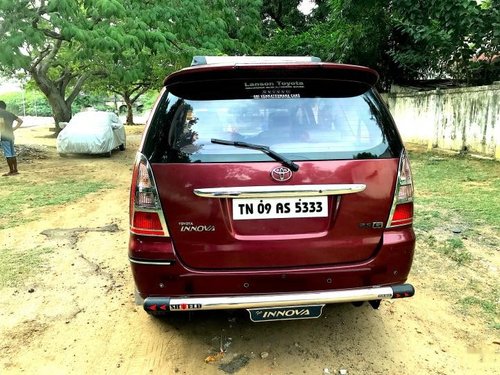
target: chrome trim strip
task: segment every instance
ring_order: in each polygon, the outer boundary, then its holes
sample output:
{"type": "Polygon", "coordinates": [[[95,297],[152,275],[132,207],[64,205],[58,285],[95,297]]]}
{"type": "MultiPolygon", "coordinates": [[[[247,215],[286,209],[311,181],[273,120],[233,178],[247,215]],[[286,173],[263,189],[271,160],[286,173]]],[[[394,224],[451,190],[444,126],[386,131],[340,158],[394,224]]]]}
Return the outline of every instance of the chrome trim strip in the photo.
{"type": "Polygon", "coordinates": [[[174,262],[170,261],[149,261],[137,260],[129,257],[129,260],[131,263],[143,265],[165,266],[170,266],[174,264],[174,262]]]}
{"type": "Polygon", "coordinates": [[[303,305],[341,303],[387,299],[393,298],[393,289],[389,286],[385,287],[376,287],[342,290],[315,292],[295,293],[260,295],[238,296],[212,297],[170,297],[168,303],[170,310],[180,311],[177,309],[172,309],[171,306],[189,306],[188,310],[208,310],[231,309],[263,308],[266,307],[284,307],[294,305],[298,306],[303,305]]]}
{"type": "Polygon", "coordinates": [[[275,185],[267,186],[222,187],[220,188],[202,188],[193,190],[194,194],[201,197],[212,198],[254,198],[289,197],[299,197],[322,196],[351,194],[361,192],[366,189],[366,184],[326,184],[322,185],[287,185],[279,186],[275,185]]]}
{"type": "Polygon", "coordinates": [[[400,178],[401,172],[402,160],[404,156],[404,150],[403,150],[398,163],[398,169],[394,194],[392,203],[388,219],[386,224],[386,228],[391,228],[392,226],[392,219],[397,205],[400,187],[400,178]]]}

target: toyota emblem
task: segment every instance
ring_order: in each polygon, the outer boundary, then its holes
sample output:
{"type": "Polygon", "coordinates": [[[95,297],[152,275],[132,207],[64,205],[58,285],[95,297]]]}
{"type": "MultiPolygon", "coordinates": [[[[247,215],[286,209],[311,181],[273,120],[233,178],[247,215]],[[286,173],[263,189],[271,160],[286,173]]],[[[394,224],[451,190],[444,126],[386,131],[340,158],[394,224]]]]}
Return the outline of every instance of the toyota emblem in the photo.
{"type": "Polygon", "coordinates": [[[291,179],[293,174],[291,170],[289,168],[285,167],[277,167],[271,170],[271,177],[276,181],[281,182],[285,182],[291,179]]]}

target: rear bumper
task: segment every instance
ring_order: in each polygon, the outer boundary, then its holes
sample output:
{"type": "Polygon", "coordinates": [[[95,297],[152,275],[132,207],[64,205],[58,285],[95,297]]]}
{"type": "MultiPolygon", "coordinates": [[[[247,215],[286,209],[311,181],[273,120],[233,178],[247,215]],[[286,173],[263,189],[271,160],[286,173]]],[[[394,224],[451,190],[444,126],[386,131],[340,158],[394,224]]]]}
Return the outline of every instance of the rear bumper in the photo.
{"type": "Polygon", "coordinates": [[[294,293],[236,296],[192,297],[149,297],[144,300],[144,309],[150,313],[159,313],[169,311],[187,311],[210,310],[239,309],[293,306],[341,303],[412,297],[415,292],[414,287],[409,284],[398,284],[398,285],[340,290],[294,293]]]}
{"type": "Polygon", "coordinates": [[[414,233],[409,227],[384,232],[383,244],[373,256],[361,262],[307,267],[257,269],[197,270],[188,267],[177,257],[171,241],[165,238],[152,239],[135,235],[131,236],[129,256],[131,269],[139,296],[143,299],[154,297],[175,298],[183,296],[197,297],[278,295],[292,293],[300,294],[321,291],[368,290],[372,293],[371,287],[400,285],[406,282],[412,263],[415,241],[414,233]],[[159,249],[157,254],[149,251],[150,248],[159,249]]]}

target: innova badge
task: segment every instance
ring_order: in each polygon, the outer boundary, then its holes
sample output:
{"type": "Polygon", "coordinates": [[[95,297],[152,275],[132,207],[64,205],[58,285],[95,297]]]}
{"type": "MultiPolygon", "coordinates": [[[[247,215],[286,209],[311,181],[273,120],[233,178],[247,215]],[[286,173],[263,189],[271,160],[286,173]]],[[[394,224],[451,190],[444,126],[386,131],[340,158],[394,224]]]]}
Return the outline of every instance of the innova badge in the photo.
{"type": "Polygon", "coordinates": [[[285,182],[291,179],[293,174],[293,172],[287,167],[280,166],[282,167],[277,167],[271,170],[271,177],[276,181],[281,182],[285,182]]]}

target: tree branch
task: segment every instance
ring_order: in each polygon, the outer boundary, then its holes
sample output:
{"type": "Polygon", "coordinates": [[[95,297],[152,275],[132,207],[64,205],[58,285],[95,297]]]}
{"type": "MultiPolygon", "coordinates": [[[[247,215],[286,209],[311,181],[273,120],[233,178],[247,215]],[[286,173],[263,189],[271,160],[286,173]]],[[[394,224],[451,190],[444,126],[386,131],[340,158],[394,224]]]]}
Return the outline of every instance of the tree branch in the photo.
{"type": "Polygon", "coordinates": [[[76,98],[86,80],[90,77],[90,73],[83,73],[78,79],[71,93],[66,100],[66,103],[70,106],[76,98]]]}
{"type": "Polygon", "coordinates": [[[177,50],[182,51],[182,48],[175,42],[173,40],[167,39],[173,46],[177,48],[177,50]]]}
{"type": "Polygon", "coordinates": [[[62,76],[56,81],[57,86],[58,85],[60,92],[64,93],[68,85],[71,81],[72,79],[76,77],[76,75],[72,74],[68,71],[66,70],[62,76]]]}
{"type": "Polygon", "coordinates": [[[34,60],[30,66],[30,70],[35,69],[43,60],[48,54],[49,54],[50,50],[48,46],[46,48],[40,52],[38,57],[34,60]]]}
{"type": "Polygon", "coordinates": [[[59,41],[63,41],[66,40],[62,35],[51,30],[45,29],[38,29],[42,32],[47,36],[51,38],[55,39],[59,41]]]}
{"type": "Polygon", "coordinates": [[[45,63],[42,64],[40,68],[40,73],[44,74],[45,76],[47,72],[51,64],[51,63],[55,58],[60,49],[62,42],[61,40],[56,40],[50,51],[50,53],[46,55],[45,63]]]}
{"type": "Polygon", "coordinates": [[[142,95],[146,92],[148,91],[149,87],[150,86],[144,86],[132,99],[131,97],[131,102],[134,103],[135,103],[136,100],[142,95]]]}
{"type": "Polygon", "coordinates": [[[108,90],[115,94],[120,95],[118,96],[122,96],[123,93],[118,90],[108,88],[108,90]]]}
{"type": "Polygon", "coordinates": [[[42,1],[40,4],[36,13],[37,16],[32,20],[32,27],[40,31],[48,37],[58,40],[65,40],[65,39],[61,34],[56,32],[52,30],[40,28],[38,27],[38,23],[43,15],[47,14],[47,11],[45,1],[42,1]]]}
{"type": "Polygon", "coordinates": [[[134,94],[136,91],[141,89],[141,91],[144,87],[148,87],[152,84],[150,82],[146,81],[142,82],[140,82],[135,84],[135,87],[131,90],[130,91],[130,95],[134,94]]]}
{"type": "Polygon", "coordinates": [[[82,87],[85,82],[90,76],[87,72],[78,78],[78,79],[72,91],[66,100],[66,103],[70,106],[76,98],[81,90],[82,87]]]}

